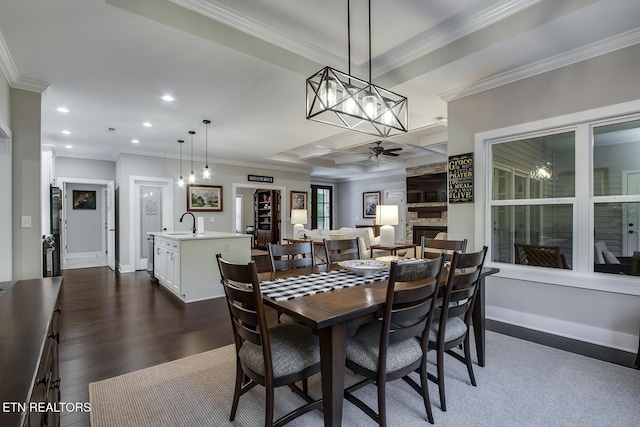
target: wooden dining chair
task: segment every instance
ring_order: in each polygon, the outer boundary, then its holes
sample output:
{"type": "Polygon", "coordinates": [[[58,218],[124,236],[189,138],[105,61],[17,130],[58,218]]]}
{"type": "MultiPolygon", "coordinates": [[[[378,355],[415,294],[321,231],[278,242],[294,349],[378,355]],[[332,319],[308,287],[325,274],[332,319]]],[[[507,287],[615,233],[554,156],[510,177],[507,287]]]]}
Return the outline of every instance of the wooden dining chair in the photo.
{"type": "Polygon", "coordinates": [[[487,250],[486,245],[480,252],[466,253],[454,252],[450,263],[446,284],[438,309],[438,318],[433,322],[429,336],[429,348],[437,351],[437,377],[429,373],[429,379],[438,384],[442,412],[446,410],[444,364],[444,357],[445,353],[460,361],[466,365],[472,385],[476,386],[472,365],[469,337],[470,333],[469,328],[471,323],[473,307],[487,250]],[[453,349],[462,344],[464,355],[460,354],[453,349]]]}
{"type": "Polygon", "coordinates": [[[421,258],[437,258],[442,253],[448,254],[447,259],[450,260],[453,251],[457,251],[463,253],[466,251],[467,239],[459,240],[433,239],[422,236],[421,241],[421,246],[422,250],[421,254],[421,258]]]}
{"type": "Polygon", "coordinates": [[[361,259],[361,251],[359,242],[359,238],[353,238],[351,239],[324,239],[324,243],[325,253],[328,264],[335,263],[346,260],[361,259]]]}
{"type": "Polygon", "coordinates": [[[428,390],[427,356],[429,330],[433,319],[444,262],[444,254],[438,259],[399,263],[395,261],[391,263],[382,320],[362,327],[346,343],[346,366],[365,379],[345,389],[345,398],[359,408],[381,426],[386,426],[386,383],[401,378],[423,397],[427,418],[430,423],[434,423],[428,390]],[[378,394],[378,414],[352,393],[371,383],[377,384],[378,394]],[[408,375],[417,370],[420,375],[420,386],[408,375]]]}
{"type": "Polygon", "coordinates": [[[233,264],[224,260],[217,253],[216,257],[231,318],[236,350],[236,379],[230,421],[234,421],[240,397],[257,385],[264,386],[266,391],[265,418],[265,426],[281,426],[305,413],[322,407],[322,401],[313,399],[294,384],[298,381],[303,381],[320,371],[320,356],[318,339],[309,328],[293,323],[281,324],[268,328],[255,264],[253,260],[246,264],[233,264]],[[306,404],[274,421],[274,389],[284,385],[288,386],[305,400],[306,404]]]}
{"type": "Polygon", "coordinates": [[[514,243],[514,247],[516,264],[537,266],[564,269],[569,269],[565,255],[560,253],[560,246],[535,245],[514,243]]]}
{"type": "Polygon", "coordinates": [[[306,241],[287,244],[278,244],[268,243],[267,248],[269,256],[271,271],[276,271],[313,266],[315,265],[314,249],[312,241],[306,241]]]}

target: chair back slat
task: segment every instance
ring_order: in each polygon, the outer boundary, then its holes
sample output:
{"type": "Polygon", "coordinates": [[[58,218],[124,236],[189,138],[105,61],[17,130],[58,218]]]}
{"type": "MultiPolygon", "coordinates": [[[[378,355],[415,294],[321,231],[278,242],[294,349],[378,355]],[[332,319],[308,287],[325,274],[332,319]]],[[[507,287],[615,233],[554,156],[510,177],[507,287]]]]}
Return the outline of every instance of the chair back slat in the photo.
{"type": "Polygon", "coordinates": [[[326,258],[329,264],[347,260],[360,259],[361,257],[361,251],[358,237],[350,239],[324,239],[324,245],[326,258]]]}
{"type": "Polygon", "coordinates": [[[222,259],[221,254],[216,254],[216,259],[220,272],[222,285],[224,289],[228,307],[232,322],[236,351],[237,353],[245,341],[262,346],[265,366],[265,377],[273,378],[273,366],[266,319],[255,262],[251,261],[247,264],[234,264],[222,259]]]}
{"type": "Polygon", "coordinates": [[[566,260],[561,253],[559,246],[539,245],[532,245],[515,243],[514,246],[516,264],[537,266],[554,268],[567,269],[566,260]]]}
{"type": "Polygon", "coordinates": [[[454,317],[460,317],[465,323],[468,331],[471,320],[471,316],[482,269],[486,255],[487,247],[485,246],[481,251],[472,253],[462,253],[455,251],[453,254],[446,284],[442,297],[438,302],[439,305],[438,346],[443,345],[447,321],[454,317]]]}
{"type": "MultiPolygon", "coordinates": [[[[442,253],[450,254],[454,251],[465,253],[468,239],[458,240],[433,239],[422,236],[421,241],[421,258],[426,258],[430,259],[437,258],[442,253]]],[[[447,259],[451,258],[449,255],[447,259]]]]}
{"type": "Polygon", "coordinates": [[[268,243],[267,248],[269,255],[271,271],[279,271],[283,270],[307,267],[315,265],[313,242],[309,241],[307,242],[299,242],[288,244],[278,244],[268,243]]]}
{"type": "Polygon", "coordinates": [[[444,254],[437,259],[426,260],[419,262],[399,263],[395,261],[391,264],[382,324],[379,362],[381,367],[386,366],[386,350],[389,344],[414,337],[420,337],[424,348],[426,349],[428,330],[432,320],[444,263],[444,254]]]}

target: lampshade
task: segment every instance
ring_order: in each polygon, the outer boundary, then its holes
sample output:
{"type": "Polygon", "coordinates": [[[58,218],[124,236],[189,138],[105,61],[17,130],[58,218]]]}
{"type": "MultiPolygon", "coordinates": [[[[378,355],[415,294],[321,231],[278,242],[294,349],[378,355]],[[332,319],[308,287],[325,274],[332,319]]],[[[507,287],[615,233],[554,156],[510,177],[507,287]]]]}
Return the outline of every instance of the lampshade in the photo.
{"type": "Polygon", "coordinates": [[[303,224],[308,224],[308,214],[306,209],[292,209],[291,214],[291,223],[294,224],[293,231],[293,236],[297,238],[304,237],[300,235],[303,229],[303,224]]]}
{"type": "Polygon", "coordinates": [[[376,216],[375,223],[378,225],[399,225],[398,206],[396,205],[376,205],[376,216]]]}

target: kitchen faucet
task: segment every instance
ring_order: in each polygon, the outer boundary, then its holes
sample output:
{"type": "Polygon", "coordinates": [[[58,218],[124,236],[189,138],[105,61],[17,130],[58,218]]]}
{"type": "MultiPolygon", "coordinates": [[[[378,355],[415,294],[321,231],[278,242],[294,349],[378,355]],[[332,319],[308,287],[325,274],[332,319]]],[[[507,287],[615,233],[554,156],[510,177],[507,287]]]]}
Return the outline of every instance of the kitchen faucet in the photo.
{"type": "Polygon", "coordinates": [[[191,215],[193,219],[193,224],[192,231],[195,235],[196,233],[196,220],[194,214],[191,212],[185,212],[181,217],[179,221],[180,222],[182,223],[185,216],[186,215],[191,215]]]}

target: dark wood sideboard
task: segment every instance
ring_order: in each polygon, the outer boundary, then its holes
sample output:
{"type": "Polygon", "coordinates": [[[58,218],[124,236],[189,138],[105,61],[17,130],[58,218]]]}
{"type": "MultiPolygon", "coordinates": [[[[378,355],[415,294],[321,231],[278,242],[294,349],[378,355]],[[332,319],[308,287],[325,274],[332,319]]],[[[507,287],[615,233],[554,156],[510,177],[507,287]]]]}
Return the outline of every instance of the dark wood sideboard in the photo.
{"type": "Polygon", "coordinates": [[[32,410],[31,403],[45,409],[48,403],[57,404],[60,399],[60,386],[58,352],[59,335],[57,327],[57,321],[60,311],[57,305],[58,296],[63,277],[48,278],[18,281],[6,295],[0,298],[0,370],[0,425],[9,427],[16,426],[59,426],[60,412],[32,410]]]}

